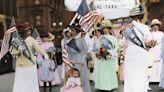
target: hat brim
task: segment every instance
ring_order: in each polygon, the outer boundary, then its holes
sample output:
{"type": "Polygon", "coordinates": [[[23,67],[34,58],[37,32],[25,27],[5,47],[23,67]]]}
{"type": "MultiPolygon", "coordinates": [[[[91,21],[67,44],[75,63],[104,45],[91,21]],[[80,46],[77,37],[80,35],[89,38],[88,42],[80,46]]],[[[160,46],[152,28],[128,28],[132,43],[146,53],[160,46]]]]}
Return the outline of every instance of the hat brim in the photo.
{"type": "Polygon", "coordinates": [[[70,25],[69,28],[71,28],[75,29],[77,33],[82,32],[83,32],[85,31],[80,28],[75,26],[70,25]]]}
{"type": "MultiPolygon", "coordinates": [[[[24,33],[30,30],[29,29],[32,29],[33,27],[28,27],[22,30],[18,30],[19,33],[24,33]]],[[[30,31],[31,31],[31,30],[30,31]]]]}
{"type": "Polygon", "coordinates": [[[130,17],[141,15],[144,15],[144,12],[140,13],[130,14],[130,17]]]}
{"type": "Polygon", "coordinates": [[[155,22],[157,23],[153,23],[149,26],[153,27],[151,26],[156,25],[162,26],[160,25],[163,23],[159,22],[155,22]]]}
{"type": "Polygon", "coordinates": [[[102,29],[107,28],[112,29],[114,27],[102,26],[104,27],[99,27],[102,29]]]}

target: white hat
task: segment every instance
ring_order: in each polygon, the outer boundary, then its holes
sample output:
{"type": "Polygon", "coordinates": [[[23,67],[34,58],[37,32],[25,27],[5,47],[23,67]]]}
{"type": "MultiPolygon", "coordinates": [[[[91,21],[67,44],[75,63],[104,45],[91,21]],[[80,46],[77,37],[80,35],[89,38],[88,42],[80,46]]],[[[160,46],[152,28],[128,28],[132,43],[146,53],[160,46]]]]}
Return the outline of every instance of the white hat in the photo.
{"type": "Polygon", "coordinates": [[[156,24],[160,26],[161,26],[162,23],[160,23],[162,22],[157,19],[153,19],[151,22],[151,26],[155,25],[156,24]]]}
{"type": "Polygon", "coordinates": [[[138,5],[133,8],[132,9],[130,12],[130,16],[143,15],[144,13],[144,9],[143,5],[139,4],[141,5],[138,5]]]}

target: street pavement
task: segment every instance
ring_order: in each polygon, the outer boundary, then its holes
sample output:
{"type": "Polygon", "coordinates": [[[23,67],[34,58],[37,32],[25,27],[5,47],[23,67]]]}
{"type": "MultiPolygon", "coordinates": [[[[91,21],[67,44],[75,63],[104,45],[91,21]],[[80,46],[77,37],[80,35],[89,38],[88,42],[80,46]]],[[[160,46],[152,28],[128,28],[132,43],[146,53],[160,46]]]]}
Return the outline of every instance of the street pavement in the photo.
{"type": "MultiPolygon", "coordinates": [[[[0,92],[12,92],[13,85],[14,79],[14,73],[10,73],[6,74],[0,75],[0,92]]],[[[158,84],[150,84],[150,85],[153,90],[150,92],[164,92],[164,90],[161,90],[158,86],[158,84]]],[[[50,92],[60,92],[60,88],[62,87],[62,83],[58,85],[52,87],[52,91],[50,92]]],[[[91,84],[92,92],[109,92],[111,91],[99,91],[95,89],[94,88],[94,83],[93,82],[89,83],[91,84]]],[[[119,82],[119,88],[111,92],[123,92],[122,89],[123,91],[123,84],[122,86],[119,82]]],[[[40,87],[40,92],[44,92],[42,87],[40,87]]],[[[49,88],[47,86],[47,91],[45,92],[49,92],[49,88]]],[[[59,70],[61,71],[60,68],[59,70]]]]}

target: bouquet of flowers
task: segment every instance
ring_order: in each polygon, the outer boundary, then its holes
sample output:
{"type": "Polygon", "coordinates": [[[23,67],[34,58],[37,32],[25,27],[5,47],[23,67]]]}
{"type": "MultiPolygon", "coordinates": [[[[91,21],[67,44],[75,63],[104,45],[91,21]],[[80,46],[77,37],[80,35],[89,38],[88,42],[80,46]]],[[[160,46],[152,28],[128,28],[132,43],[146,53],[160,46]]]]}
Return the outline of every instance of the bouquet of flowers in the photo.
{"type": "Polygon", "coordinates": [[[145,44],[146,49],[148,49],[148,50],[153,47],[156,47],[154,46],[158,43],[156,42],[158,41],[152,40],[150,42],[145,44]]]}
{"type": "Polygon", "coordinates": [[[102,47],[101,47],[96,54],[96,55],[99,59],[103,59],[107,60],[111,55],[107,50],[106,48],[102,47]]]}

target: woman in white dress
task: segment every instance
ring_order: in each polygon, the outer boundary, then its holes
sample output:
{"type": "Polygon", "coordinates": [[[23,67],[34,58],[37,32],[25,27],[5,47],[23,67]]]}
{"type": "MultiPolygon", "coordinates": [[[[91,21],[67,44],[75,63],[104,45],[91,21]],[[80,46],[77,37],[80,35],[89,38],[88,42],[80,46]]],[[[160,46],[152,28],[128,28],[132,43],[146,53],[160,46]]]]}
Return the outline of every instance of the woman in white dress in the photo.
{"type": "Polygon", "coordinates": [[[163,35],[163,32],[159,31],[159,26],[160,28],[161,22],[157,19],[153,19],[151,23],[151,32],[152,40],[156,41],[157,42],[156,46],[150,49],[149,51],[154,54],[155,58],[153,64],[152,71],[152,75],[150,77],[150,82],[159,82],[160,81],[160,77],[161,71],[162,61],[160,56],[162,55],[160,55],[161,49],[161,43],[163,35]]]}
{"type": "Polygon", "coordinates": [[[144,11],[143,7],[140,5],[135,7],[131,10],[130,14],[133,20],[131,24],[133,25],[129,28],[131,28],[133,29],[125,30],[125,32],[131,32],[130,36],[129,38],[124,32],[125,39],[126,37],[127,46],[125,54],[124,69],[124,92],[147,92],[147,71],[148,63],[147,65],[148,59],[148,53],[146,49],[145,48],[145,43],[148,43],[151,39],[150,37],[149,39],[150,32],[149,27],[141,23],[140,21],[143,17],[144,11]],[[131,34],[135,34],[133,32],[137,33],[136,34],[135,39],[136,40],[128,39],[133,36],[135,36],[131,34]],[[137,36],[140,41],[136,41],[137,38],[137,36]]]}
{"type": "Polygon", "coordinates": [[[16,40],[14,45],[14,43],[12,43],[14,48],[13,47],[12,53],[16,58],[16,65],[15,78],[13,87],[13,91],[11,92],[39,92],[38,78],[37,73],[36,61],[36,57],[34,56],[33,51],[39,52],[43,55],[45,59],[48,59],[48,56],[43,49],[42,49],[34,38],[30,36],[31,34],[31,30],[32,26],[28,23],[23,23],[16,25],[18,32],[25,42],[26,46],[27,46],[26,50],[30,52],[31,58],[28,58],[27,55],[23,54],[24,48],[18,43],[16,46],[16,40]]]}

